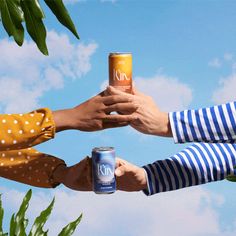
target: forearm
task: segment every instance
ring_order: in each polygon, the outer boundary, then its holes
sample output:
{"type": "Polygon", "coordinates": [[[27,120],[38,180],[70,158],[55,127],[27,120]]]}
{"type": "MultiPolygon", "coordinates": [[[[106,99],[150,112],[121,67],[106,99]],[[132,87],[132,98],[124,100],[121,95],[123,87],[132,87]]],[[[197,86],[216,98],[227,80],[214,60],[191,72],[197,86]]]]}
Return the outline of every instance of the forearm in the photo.
{"type": "Polygon", "coordinates": [[[62,182],[58,179],[53,178],[54,173],[56,173],[58,169],[65,166],[64,161],[58,158],[39,152],[32,148],[28,148],[30,149],[25,149],[13,151],[0,152],[1,161],[0,162],[0,176],[2,177],[22,183],[38,187],[49,188],[55,187],[62,182]]]}
{"type": "Polygon", "coordinates": [[[146,170],[147,174],[149,189],[145,192],[148,196],[156,193],[175,190],[191,186],[198,185],[210,182],[215,181],[223,180],[227,175],[234,174],[234,167],[236,163],[236,145],[232,144],[216,144],[198,143],[200,144],[195,144],[187,148],[175,155],[165,160],[159,160],[152,164],[144,166],[145,171],[146,170]]]}
{"type": "Polygon", "coordinates": [[[177,143],[190,142],[194,141],[199,142],[235,142],[236,138],[236,112],[235,105],[236,107],[236,102],[233,102],[225,104],[208,108],[204,108],[196,110],[187,110],[179,112],[175,112],[169,113],[169,117],[171,128],[175,142],[177,143]]]}

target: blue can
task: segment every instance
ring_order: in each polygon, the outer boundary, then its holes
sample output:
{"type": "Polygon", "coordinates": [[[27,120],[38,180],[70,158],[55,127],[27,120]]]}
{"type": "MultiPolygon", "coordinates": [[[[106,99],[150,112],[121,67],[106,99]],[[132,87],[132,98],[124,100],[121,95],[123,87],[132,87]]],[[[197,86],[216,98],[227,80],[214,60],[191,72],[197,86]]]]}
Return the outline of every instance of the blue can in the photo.
{"type": "Polygon", "coordinates": [[[107,194],[114,193],[116,190],[116,181],[114,173],[115,169],[115,151],[113,147],[97,147],[92,150],[92,166],[93,186],[93,191],[98,194],[107,194]]]}

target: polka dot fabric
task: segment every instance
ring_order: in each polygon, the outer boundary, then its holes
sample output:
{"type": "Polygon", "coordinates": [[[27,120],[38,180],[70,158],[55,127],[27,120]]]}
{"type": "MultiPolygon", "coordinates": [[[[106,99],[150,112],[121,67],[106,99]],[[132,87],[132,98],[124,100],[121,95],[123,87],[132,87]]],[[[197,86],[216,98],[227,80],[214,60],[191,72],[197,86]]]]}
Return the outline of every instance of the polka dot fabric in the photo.
{"type": "Polygon", "coordinates": [[[4,151],[0,152],[0,176],[9,179],[34,186],[38,187],[49,188],[57,187],[58,183],[53,182],[52,175],[53,171],[60,165],[65,165],[65,162],[62,160],[53,156],[38,152],[38,151],[32,148],[27,148],[27,149],[7,151],[5,153],[4,151]]]}
{"type": "Polygon", "coordinates": [[[64,161],[58,158],[40,152],[30,147],[46,141],[54,137],[55,133],[55,125],[51,110],[47,108],[43,108],[24,114],[6,114],[0,115],[0,176],[9,179],[34,186],[48,188],[56,187],[59,184],[52,181],[52,175],[57,166],[62,165],[66,165],[64,161]]]}
{"type": "Polygon", "coordinates": [[[6,114],[0,115],[0,151],[4,151],[22,149],[27,148],[46,141],[54,137],[55,133],[55,124],[52,117],[52,113],[50,109],[46,108],[42,108],[25,114],[6,114]]]}

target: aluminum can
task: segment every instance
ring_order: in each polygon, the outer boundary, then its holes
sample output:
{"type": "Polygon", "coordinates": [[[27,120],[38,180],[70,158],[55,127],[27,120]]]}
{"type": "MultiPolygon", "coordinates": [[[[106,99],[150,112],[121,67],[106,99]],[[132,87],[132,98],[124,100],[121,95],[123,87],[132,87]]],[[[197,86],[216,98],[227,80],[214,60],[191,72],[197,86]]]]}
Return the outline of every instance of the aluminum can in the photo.
{"type": "Polygon", "coordinates": [[[131,93],[132,89],[132,54],[130,53],[122,53],[117,52],[113,53],[109,53],[109,85],[113,86],[118,89],[128,93],[131,93]]]}
{"type": "Polygon", "coordinates": [[[92,150],[92,171],[93,187],[93,191],[98,194],[107,194],[112,193],[116,191],[116,181],[114,173],[115,169],[115,151],[113,147],[97,147],[92,150]]]}

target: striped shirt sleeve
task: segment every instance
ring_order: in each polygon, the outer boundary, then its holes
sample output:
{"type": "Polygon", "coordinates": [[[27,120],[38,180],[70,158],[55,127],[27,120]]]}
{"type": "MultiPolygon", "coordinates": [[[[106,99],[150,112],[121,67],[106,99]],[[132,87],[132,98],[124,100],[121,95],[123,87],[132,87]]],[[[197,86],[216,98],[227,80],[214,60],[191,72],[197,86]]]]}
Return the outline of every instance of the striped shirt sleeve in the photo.
{"type": "Polygon", "coordinates": [[[196,110],[187,110],[179,112],[173,112],[169,113],[169,117],[171,128],[173,135],[175,143],[179,143],[190,142],[194,141],[197,142],[229,142],[231,143],[236,142],[236,102],[232,102],[230,103],[224,104],[207,108],[204,108],[196,110]]]}
{"type": "Polygon", "coordinates": [[[236,174],[234,167],[236,163],[236,144],[220,143],[197,143],[188,147],[177,154],[165,160],[159,160],[151,164],[149,164],[143,167],[146,172],[148,183],[148,189],[143,192],[147,195],[152,195],[157,193],[175,190],[191,186],[203,184],[214,181],[224,180],[227,175],[236,174]]]}

